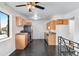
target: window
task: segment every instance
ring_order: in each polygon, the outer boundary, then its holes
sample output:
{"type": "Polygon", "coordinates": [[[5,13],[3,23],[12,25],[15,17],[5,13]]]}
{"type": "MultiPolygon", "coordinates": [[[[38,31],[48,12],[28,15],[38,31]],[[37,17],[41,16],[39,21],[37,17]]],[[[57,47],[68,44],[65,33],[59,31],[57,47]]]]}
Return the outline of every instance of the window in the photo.
{"type": "Polygon", "coordinates": [[[0,39],[8,38],[9,36],[9,15],[5,13],[0,11],[0,39]]]}

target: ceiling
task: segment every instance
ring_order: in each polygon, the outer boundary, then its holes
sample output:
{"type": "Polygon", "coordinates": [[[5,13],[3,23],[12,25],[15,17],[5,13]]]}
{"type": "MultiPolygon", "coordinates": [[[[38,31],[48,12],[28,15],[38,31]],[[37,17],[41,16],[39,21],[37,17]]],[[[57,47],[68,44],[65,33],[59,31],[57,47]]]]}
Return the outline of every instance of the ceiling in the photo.
{"type": "Polygon", "coordinates": [[[45,7],[45,10],[36,9],[32,10],[31,14],[26,7],[16,7],[16,5],[23,4],[27,3],[25,2],[6,2],[6,4],[10,6],[12,8],[17,12],[28,18],[32,17],[35,13],[36,14],[41,17],[47,19],[45,18],[50,19],[52,16],[57,15],[63,15],[68,13],[78,8],[79,8],[79,2],[43,2],[37,3],[40,5],[45,7]]]}

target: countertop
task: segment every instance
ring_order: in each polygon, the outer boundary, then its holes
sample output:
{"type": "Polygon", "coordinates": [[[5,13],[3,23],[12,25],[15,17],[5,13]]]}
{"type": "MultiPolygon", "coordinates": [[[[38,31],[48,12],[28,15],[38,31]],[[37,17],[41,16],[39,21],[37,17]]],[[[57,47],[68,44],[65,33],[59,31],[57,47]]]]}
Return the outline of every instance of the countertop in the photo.
{"type": "Polygon", "coordinates": [[[56,31],[54,30],[49,30],[43,33],[50,34],[56,34],[56,31]]]}

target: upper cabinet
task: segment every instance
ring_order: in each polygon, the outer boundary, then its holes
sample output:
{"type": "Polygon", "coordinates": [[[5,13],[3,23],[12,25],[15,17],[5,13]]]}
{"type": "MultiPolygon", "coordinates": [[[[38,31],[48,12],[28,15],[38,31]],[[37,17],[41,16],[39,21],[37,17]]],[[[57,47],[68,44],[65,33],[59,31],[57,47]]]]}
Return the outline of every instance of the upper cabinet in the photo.
{"type": "Polygon", "coordinates": [[[47,29],[48,27],[48,30],[53,30],[51,29],[55,30],[56,29],[55,25],[56,21],[53,20],[53,21],[48,22],[47,27],[48,25],[47,29]]]}
{"type": "Polygon", "coordinates": [[[17,16],[16,19],[16,25],[18,26],[22,26],[23,25],[23,21],[22,17],[17,16]]]}
{"type": "Polygon", "coordinates": [[[32,25],[32,21],[30,20],[24,19],[20,16],[16,16],[16,25],[19,26],[25,26],[23,25],[31,26],[32,25]]]}
{"type": "Polygon", "coordinates": [[[56,20],[53,20],[48,22],[47,25],[47,29],[50,30],[56,30],[56,25],[68,25],[69,24],[69,20],[67,19],[60,19],[56,20]]]}
{"type": "Polygon", "coordinates": [[[68,25],[69,24],[69,20],[67,19],[60,19],[56,21],[58,26],[60,24],[64,25],[68,25]]]}
{"type": "Polygon", "coordinates": [[[55,20],[48,22],[47,26],[48,30],[56,30],[56,27],[57,21],[55,20]]]}

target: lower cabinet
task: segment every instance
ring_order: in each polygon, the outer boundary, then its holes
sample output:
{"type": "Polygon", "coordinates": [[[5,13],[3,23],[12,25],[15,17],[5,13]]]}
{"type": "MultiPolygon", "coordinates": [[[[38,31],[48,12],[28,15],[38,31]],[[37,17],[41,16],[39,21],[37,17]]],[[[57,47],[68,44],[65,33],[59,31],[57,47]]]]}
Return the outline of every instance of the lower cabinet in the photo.
{"type": "Polygon", "coordinates": [[[50,45],[56,45],[56,33],[52,32],[50,33],[44,33],[44,38],[47,44],[50,45]]]}
{"type": "Polygon", "coordinates": [[[20,33],[16,34],[16,49],[25,49],[23,48],[27,47],[28,43],[28,33],[20,33]]]}
{"type": "Polygon", "coordinates": [[[48,38],[48,45],[56,45],[56,33],[49,33],[48,38]]]}

